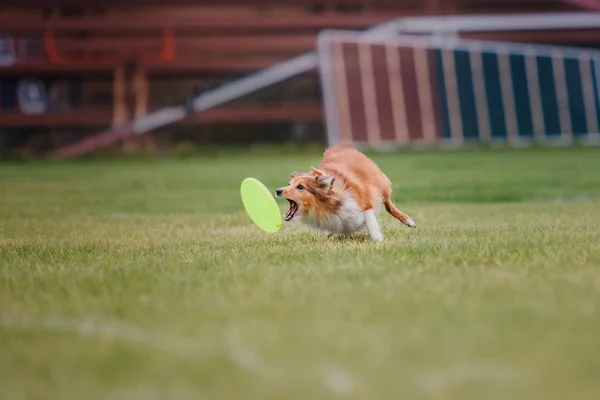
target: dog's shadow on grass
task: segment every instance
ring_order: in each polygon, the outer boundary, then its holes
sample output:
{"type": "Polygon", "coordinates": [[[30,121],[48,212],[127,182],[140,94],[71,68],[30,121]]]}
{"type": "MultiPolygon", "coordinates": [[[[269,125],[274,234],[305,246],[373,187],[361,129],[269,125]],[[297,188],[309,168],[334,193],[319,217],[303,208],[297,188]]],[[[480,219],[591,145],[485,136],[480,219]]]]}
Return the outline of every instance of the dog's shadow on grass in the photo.
{"type": "MultiPolygon", "coordinates": [[[[373,243],[373,241],[367,232],[359,232],[349,235],[336,234],[329,237],[325,234],[303,233],[295,238],[300,238],[300,241],[306,245],[311,244],[321,244],[334,243],[338,244],[343,243],[349,244],[356,243],[356,244],[373,243]]],[[[284,239],[284,241],[280,244],[286,244],[289,238],[284,239]]],[[[390,234],[389,237],[394,237],[398,235],[390,234]]]]}
{"type": "MultiPolygon", "coordinates": [[[[335,243],[374,243],[374,242],[370,235],[366,232],[359,232],[349,235],[334,235],[328,238],[317,238],[317,240],[323,240],[327,242],[329,241],[335,243]]],[[[384,243],[387,239],[391,238],[393,239],[403,235],[397,232],[391,232],[386,236],[384,238],[384,243]]]]}
{"type": "Polygon", "coordinates": [[[349,235],[334,235],[328,238],[325,238],[327,241],[340,242],[365,243],[366,242],[372,241],[371,240],[370,236],[366,233],[355,233],[357,234],[349,235]]]}
{"type": "Polygon", "coordinates": [[[341,235],[335,235],[328,237],[322,234],[316,234],[307,233],[298,235],[295,239],[300,239],[300,242],[306,245],[311,244],[346,243],[367,243],[371,241],[371,239],[369,235],[365,233],[358,233],[351,235],[347,236],[341,235]]]}

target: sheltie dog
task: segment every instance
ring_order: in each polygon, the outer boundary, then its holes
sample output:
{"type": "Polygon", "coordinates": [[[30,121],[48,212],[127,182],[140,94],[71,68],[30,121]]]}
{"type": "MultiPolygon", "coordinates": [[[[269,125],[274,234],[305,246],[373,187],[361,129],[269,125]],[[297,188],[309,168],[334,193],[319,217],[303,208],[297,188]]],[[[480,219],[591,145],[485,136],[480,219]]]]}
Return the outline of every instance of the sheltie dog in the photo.
{"type": "Polygon", "coordinates": [[[372,160],[349,145],[343,144],[326,149],[318,168],[311,167],[311,172],[305,173],[295,172],[291,175],[288,186],[275,190],[276,197],[286,198],[291,206],[284,217],[284,221],[297,219],[314,228],[327,232],[327,237],[337,234],[349,236],[356,232],[366,230],[374,241],[380,242],[383,238],[376,216],[384,209],[408,227],[416,228],[414,220],[396,208],[391,199],[391,181],[372,160]]]}

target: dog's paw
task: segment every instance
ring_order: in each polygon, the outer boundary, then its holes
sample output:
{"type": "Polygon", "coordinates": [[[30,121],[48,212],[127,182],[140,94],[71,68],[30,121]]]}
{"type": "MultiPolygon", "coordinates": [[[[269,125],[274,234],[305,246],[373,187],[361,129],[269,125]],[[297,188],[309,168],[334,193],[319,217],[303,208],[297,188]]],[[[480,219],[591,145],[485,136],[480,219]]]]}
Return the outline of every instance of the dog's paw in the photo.
{"type": "Polygon", "coordinates": [[[408,218],[405,223],[405,225],[411,228],[415,228],[417,227],[415,223],[412,219],[408,218]]]}
{"type": "Polygon", "coordinates": [[[382,242],[384,238],[383,234],[379,233],[381,234],[371,235],[372,240],[378,243],[382,242]]]}

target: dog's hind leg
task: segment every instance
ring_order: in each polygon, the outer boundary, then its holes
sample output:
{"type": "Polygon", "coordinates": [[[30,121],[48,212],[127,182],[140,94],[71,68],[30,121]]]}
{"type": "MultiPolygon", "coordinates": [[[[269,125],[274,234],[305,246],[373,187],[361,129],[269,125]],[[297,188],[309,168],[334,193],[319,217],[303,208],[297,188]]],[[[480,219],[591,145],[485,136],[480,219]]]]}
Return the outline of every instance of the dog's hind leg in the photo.
{"type": "Polygon", "coordinates": [[[383,235],[381,232],[377,218],[373,209],[369,209],[364,212],[364,217],[366,226],[370,236],[374,241],[379,242],[383,239],[383,235]]]}
{"type": "Polygon", "coordinates": [[[416,228],[416,225],[412,218],[407,215],[396,208],[391,199],[391,189],[387,188],[383,192],[383,201],[385,208],[387,212],[407,226],[412,228],[416,228]]]}

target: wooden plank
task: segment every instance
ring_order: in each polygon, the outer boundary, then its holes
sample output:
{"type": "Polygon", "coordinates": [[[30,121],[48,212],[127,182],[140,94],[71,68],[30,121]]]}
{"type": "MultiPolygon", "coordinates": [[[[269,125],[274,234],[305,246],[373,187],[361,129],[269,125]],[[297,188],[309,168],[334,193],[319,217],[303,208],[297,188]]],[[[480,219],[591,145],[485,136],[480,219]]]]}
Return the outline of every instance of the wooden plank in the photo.
{"type": "Polygon", "coordinates": [[[456,7],[454,8],[478,10],[493,8],[503,9],[507,11],[514,10],[521,10],[521,11],[534,9],[539,11],[546,10],[560,10],[570,8],[566,5],[558,2],[543,0],[453,0],[447,4],[456,7]]]}
{"type": "Polygon", "coordinates": [[[245,73],[252,72],[269,67],[286,60],[288,57],[270,57],[268,58],[238,59],[228,58],[230,59],[198,60],[176,60],[172,62],[146,61],[143,64],[150,75],[166,75],[176,73],[191,73],[195,74],[200,73],[245,73]]]}
{"type": "Polygon", "coordinates": [[[425,0],[425,9],[428,14],[438,14],[441,12],[442,8],[440,2],[440,0],[425,0]]]}
{"type": "Polygon", "coordinates": [[[316,31],[323,29],[362,29],[397,18],[431,14],[437,2],[441,14],[518,13],[526,10],[549,11],[565,11],[571,9],[566,3],[552,3],[536,0],[509,7],[497,1],[480,3],[448,3],[436,0],[428,0],[429,4],[429,11],[425,8],[428,3],[422,2],[418,8],[400,8],[386,12],[367,11],[358,13],[324,13],[320,14],[280,12],[275,11],[269,14],[259,13],[252,15],[230,15],[225,13],[218,15],[208,13],[192,14],[185,16],[179,14],[137,13],[85,17],[68,19],[55,17],[43,19],[41,15],[11,15],[7,13],[0,13],[0,26],[4,32],[13,34],[28,32],[42,32],[51,28],[57,35],[61,32],[73,31],[84,32],[106,32],[121,33],[125,32],[152,33],[160,32],[166,27],[172,27],[177,34],[186,32],[205,33],[215,33],[220,32],[227,34],[246,32],[289,32],[293,30],[316,31]]]}
{"type": "Polygon", "coordinates": [[[44,127],[53,126],[90,127],[95,127],[111,126],[113,115],[111,108],[78,108],[71,111],[51,111],[40,114],[24,114],[19,111],[12,111],[4,110],[0,111],[0,126],[11,127],[44,127]]]}
{"type": "MultiPolygon", "coordinates": [[[[205,53],[219,53],[234,52],[240,54],[261,52],[281,52],[292,53],[309,51],[314,49],[316,44],[316,36],[310,35],[236,36],[185,36],[176,38],[176,51],[181,52],[193,51],[205,53]]],[[[141,53],[151,51],[155,52],[160,50],[162,45],[162,37],[157,36],[153,37],[123,37],[118,39],[110,37],[96,37],[84,39],[64,38],[57,38],[57,45],[60,51],[69,52],[99,51],[129,53],[134,52],[141,53]]]]}
{"type": "Polygon", "coordinates": [[[282,104],[274,106],[268,105],[235,106],[233,105],[220,107],[190,116],[179,123],[183,124],[212,123],[260,123],[267,122],[271,123],[297,121],[321,121],[323,117],[322,105],[318,104],[312,104],[282,104]]]}
{"type": "Polygon", "coordinates": [[[32,60],[30,61],[19,61],[12,65],[8,66],[0,66],[0,76],[9,76],[29,74],[44,75],[71,75],[102,74],[111,75],[117,63],[89,64],[52,64],[46,60],[32,60]]]}
{"type": "MultiPolygon", "coordinates": [[[[169,75],[177,73],[187,74],[191,73],[195,74],[202,73],[210,74],[215,73],[225,74],[232,73],[248,73],[272,66],[289,58],[285,56],[269,57],[246,59],[235,59],[231,58],[225,59],[176,60],[172,62],[154,61],[145,61],[141,63],[150,75],[169,75]]],[[[11,76],[29,74],[51,76],[62,75],[75,75],[100,74],[111,75],[116,64],[112,65],[66,64],[53,64],[48,61],[36,61],[34,62],[18,62],[10,66],[0,67],[0,76],[11,76]]]]}
{"type": "Polygon", "coordinates": [[[225,16],[218,18],[214,16],[186,18],[165,18],[159,15],[143,18],[134,18],[116,17],[112,18],[96,17],[87,17],[75,19],[61,19],[53,18],[44,20],[40,18],[9,18],[0,16],[0,24],[5,32],[17,32],[34,31],[41,32],[51,28],[54,32],[77,31],[130,32],[135,31],[158,32],[167,27],[171,27],[177,32],[213,32],[223,31],[229,34],[234,32],[253,31],[262,32],[299,30],[342,29],[355,29],[366,28],[407,14],[391,13],[333,14],[313,15],[309,14],[301,15],[277,15],[233,18],[225,16]]]}
{"type": "MultiPolygon", "coordinates": [[[[179,123],[185,125],[196,124],[229,123],[270,123],[300,121],[322,121],[322,106],[317,103],[301,103],[296,104],[262,105],[258,104],[248,105],[234,105],[224,106],[192,115],[179,123]]],[[[51,111],[41,114],[24,114],[18,111],[0,111],[0,125],[7,127],[48,127],[52,126],[91,127],[111,126],[113,118],[113,112],[109,107],[104,108],[77,108],[70,111],[51,111]]]]}
{"type": "Polygon", "coordinates": [[[581,9],[595,11],[600,11],[600,1],[596,0],[561,0],[564,2],[581,9]]]}
{"type": "MultiPolygon", "coordinates": [[[[398,0],[292,0],[285,0],[285,6],[304,6],[308,7],[312,5],[341,5],[352,6],[371,5],[385,5],[390,6],[398,4],[398,0]]],[[[3,0],[2,5],[6,7],[29,7],[27,8],[40,7],[77,6],[81,7],[81,0],[3,0]]],[[[221,0],[217,3],[221,6],[282,6],[282,0],[221,0]]],[[[212,6],[216,3],[211,0],[169,0],[168,6],[187,6],[191,5],[204,6],[208,5],[212,6]]],[[[128,0],[126,4],[128,7],[145,6],[163,6],[167,3],[163,0],[128,0]]],[[[115,0],[90,0],[85,4],[88,6],[121,7],[124,5],[123,1],[115,0]]]]}
{"type": "Polygon", "coordinates": [[[135,71],[132,80],[132,91],[134,95],[135,103],[134,116],[137,118],[147,114],[148,113],[149,97],[149,82],[147,72],[142,68],[138,66],[135,71]]]}
{"type": "MultiPolygon", "coordinates": [[[[168,3],[169,8],[180,6],[191,6],[211,8],[248,7],[264,6],[279,7],[302,7],[307,8],[315,6],[340,6],[365,7],[384,6],[388,7],[399,6],[403,8],[414,6],[419,1],[411,0],[289,0],[282,1],[278,0],[220,0],[217,7],[213,0],[172,0],[167,3],[162,0],[129,0],[125,3],[127,8],[142,7],[163,7],[168,3]]],[[[442,3],[453,8],[468,8],[499,7],[517,9],[521,7],[559,7],[561,2],[552,2],[545,0],[444,0],[442,3]]],[[[66,6],[81,7],[83,3],[79,0],[3,0],[1,7],[37,8],[66,6]]],[[[88,0],[85,5],[94,7],[99,6],[107,8],[115,7],[122,8],[124,4],[122,0],[88,0]]]]}
{"type": "Polygon", "coordinates": [[[129,120],[129,116],[126,98],[127,93],[126,88],[126,75],[124,66],[120,65],[114,69],[113,76],[113,118],[112,125],[116,127],[123,125],[129,120]]]}

